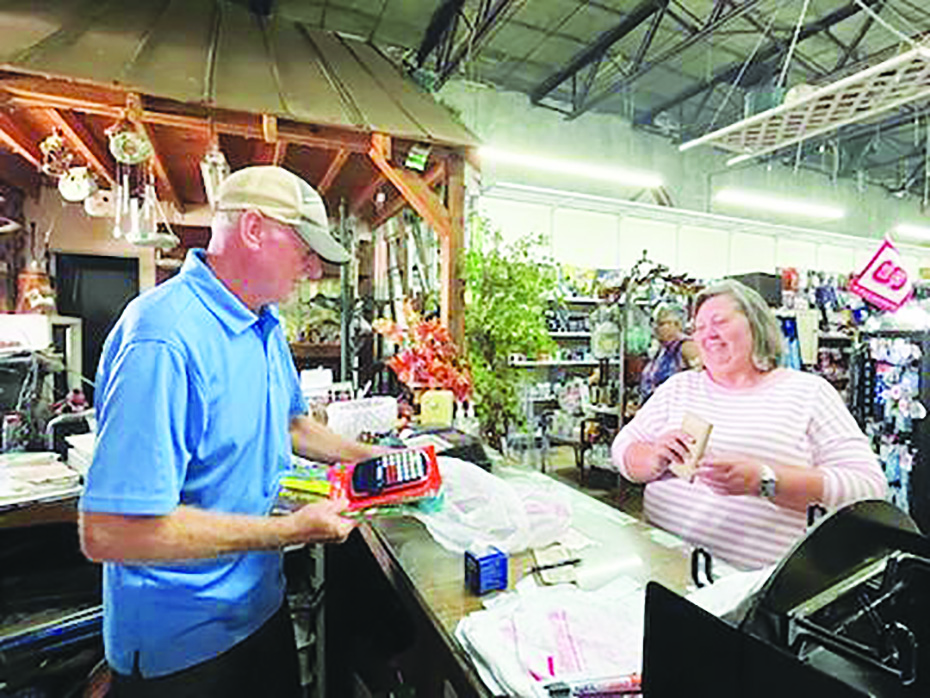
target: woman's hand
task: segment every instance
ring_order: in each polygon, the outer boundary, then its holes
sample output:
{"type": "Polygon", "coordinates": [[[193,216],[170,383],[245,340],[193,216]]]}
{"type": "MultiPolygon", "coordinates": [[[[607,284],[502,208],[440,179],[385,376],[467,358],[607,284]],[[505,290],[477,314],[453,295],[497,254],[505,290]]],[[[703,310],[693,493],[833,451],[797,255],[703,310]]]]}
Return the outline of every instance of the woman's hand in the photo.
{"type": "Polygon", "coordinates": [[[662,433],[653,443],[653,452],[655,459],[655,469],[664,471],[672,462],[683,463],[690,453],[690,447],[694,444],[695,440],[692,436],[679,428],[662,433]]]}
{"type": "Polygon", "coordinates": [[[682,463],[689,454],[691,446],[695,443],[693,437],[682,430],[676,429],[662,433],[653,441],[635,441],[626,448],[623,455],[625,476],[635,482],[649,482],[662,476],[672,462],[682,463]]]}
{"type": "Polygon", "coordinates": [[[708,452],[699,461],[696,477],[701,480],[717,493],[723,495],[755,495],[759,493],[761,477],[761,463],[757,460],[730,453],[714,453],[708,452]]]}

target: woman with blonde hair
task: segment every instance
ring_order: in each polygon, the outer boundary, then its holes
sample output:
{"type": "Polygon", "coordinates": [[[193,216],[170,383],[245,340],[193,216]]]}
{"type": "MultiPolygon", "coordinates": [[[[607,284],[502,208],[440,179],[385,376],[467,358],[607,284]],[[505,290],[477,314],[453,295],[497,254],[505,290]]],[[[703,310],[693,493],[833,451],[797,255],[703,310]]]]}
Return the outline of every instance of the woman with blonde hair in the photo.
{"type": "Polygon", "coordinates": [[[820,376],[780,367],[784,347],[778,322],[758,293],[736,281],[726,280],[704,290],[696,299],[694,333],[704,370],[679,372],[667,379],[617,436],[612,447],[612,463],[630,481],[645,483],[644,510],[647,519],[741,568],[758,568],[779,560],[806,531],[808,506],[817,503],[830,511],[857,500],[884,497],[887,482],[867,441],[833,387],[820,376]],[[682,463],[690,456],[695,440],[681,428],[685,414],[694,414],[712,425],[710,437],[693,479],[678,478],[668,469],[672,463],[682,463]]]}

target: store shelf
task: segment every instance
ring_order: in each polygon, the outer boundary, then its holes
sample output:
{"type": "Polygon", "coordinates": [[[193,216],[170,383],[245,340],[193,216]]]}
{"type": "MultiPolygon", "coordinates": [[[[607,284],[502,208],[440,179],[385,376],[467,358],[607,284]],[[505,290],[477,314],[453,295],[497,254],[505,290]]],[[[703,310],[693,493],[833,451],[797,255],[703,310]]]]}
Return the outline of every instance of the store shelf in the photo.
{"type": "Polygon", "coordinates": [[[889,111],[930,96],[930,47],[919,46],[914,49],[816,90],[807,97],[781,105],[682,144],[678,150],[684,151],[699,145],[712,145],[738,154],[729,164],[771,153],[818,135],[836,130],[842,126],[867,120],[889,111]]]}
{"type": "Polygon", "coordinates": [[[293,356],[298,359],[331,358],[340,358],[340,343],[322,343],[322,344],[302,342],[293,342],[290,346],[293,356]]]}
{"type": "Polygon", "coordinates": [[[582,410],[587,413],[611,415],[616,416],[620,416],[621,408],[618,406],[611,406],[588,404],[582,405],[582,410]]]}

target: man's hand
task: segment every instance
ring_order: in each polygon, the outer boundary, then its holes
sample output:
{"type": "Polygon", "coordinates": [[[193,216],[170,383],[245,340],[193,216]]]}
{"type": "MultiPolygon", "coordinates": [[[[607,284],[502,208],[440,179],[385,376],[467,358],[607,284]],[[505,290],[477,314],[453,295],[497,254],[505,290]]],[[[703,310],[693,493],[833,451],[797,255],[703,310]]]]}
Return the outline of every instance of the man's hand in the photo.
{"type": "Polygon", "coordinates": [[[705,483],[718,494],[727,495],[754,495],[759,492],[761,476],[761,464],[757,461],[739,455],[726,453],[708,453],[699,461],[696,477],[705,483]]]}
{"type": "Polygon", "coordinates": [[[315,502],[304,506],[289,516],[294,527],[294,534],[296,542],[317,543],[341,543],[345,540],[358,523],[341,515],[348,509],[348,501],[343,499],[315,502]]]}

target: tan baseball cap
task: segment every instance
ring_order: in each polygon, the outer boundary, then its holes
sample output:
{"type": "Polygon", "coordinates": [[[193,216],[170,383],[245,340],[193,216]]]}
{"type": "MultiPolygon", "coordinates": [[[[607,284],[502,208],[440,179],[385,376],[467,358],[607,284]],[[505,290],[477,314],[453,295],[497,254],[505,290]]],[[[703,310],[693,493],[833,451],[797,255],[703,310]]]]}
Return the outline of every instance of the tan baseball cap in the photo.
{"type": "Polygon", "coordinates": [[[328,218],[322,198],[309,184],[296,174],[277,166],[251,166],[235,171],[220,184],[217,199],[217,210],[224,211],[254,209],[271,218],[291,226],[321,258],[332,263],[341,264],[349,261],[349,254],[329,232],[328,218]]]}

